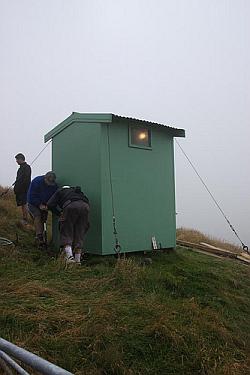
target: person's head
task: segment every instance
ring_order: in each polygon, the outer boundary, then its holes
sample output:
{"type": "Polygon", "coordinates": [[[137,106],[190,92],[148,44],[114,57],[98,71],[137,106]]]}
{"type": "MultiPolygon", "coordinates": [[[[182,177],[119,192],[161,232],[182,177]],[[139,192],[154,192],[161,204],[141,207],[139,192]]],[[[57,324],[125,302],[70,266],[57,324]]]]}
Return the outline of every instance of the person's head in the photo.
{"type": "Polygon", "coordinates": [[[20,165],[24,163],[25,163],[25,157],[22,153],[18,153],[15,157],[17,164],[20,165]]]}
{"type": "Polygon", "coordinates": [[[50,171],[51,172],[47,172],[44,177],[45,183],[50,186],[52,186],[56,185],[56,176],[54,172],[50,171]]]}

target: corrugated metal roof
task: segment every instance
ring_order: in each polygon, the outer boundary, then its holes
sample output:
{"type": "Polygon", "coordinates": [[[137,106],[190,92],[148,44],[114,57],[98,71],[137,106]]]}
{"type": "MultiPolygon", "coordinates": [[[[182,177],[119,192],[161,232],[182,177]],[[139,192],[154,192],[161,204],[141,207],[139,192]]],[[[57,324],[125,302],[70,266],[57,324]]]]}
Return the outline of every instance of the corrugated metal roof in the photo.
{"type": "Polygon", "coordinates": [[[177,128],[167,125],[150,121],[142,119],[136,119],[136,118],[121,116],[112,114],[113,118],[113,119],[130,121],[131,122],[137,123],[141,125],[145,124],[151,126],[158,126],[170,129],[176,131],[184,132],[183,133],[184,135],[182,136],[185,136],[185,131],[186,130],[177,128]]]}
{"type": "Polygon", "coordinates": [[[132,118],[113,114],[103,113],[81,113],[73,112],[70,116],[46,134],[44,138],[46,142],[57,135],[66,128],[75,122],[86,123],[91,123],[89,122],[97,123],[101,123],[124,122],[128,122],[132,123],[136,125],[145,125],[155,127],[160,127],[166,129],[171,136],[181,137],[185,137],[185,129],[179,129],[169,126],[162,124],[144,120],[140,119],[132,118]]]}

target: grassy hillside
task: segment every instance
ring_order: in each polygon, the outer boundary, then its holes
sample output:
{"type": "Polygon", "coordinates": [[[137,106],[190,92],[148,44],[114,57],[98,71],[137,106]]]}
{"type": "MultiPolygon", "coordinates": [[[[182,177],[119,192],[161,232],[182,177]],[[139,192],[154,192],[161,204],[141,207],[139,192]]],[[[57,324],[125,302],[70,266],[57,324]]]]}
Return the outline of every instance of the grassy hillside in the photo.
{"type": "Polygon", "coordinates": [[[0,328],[1,336],[36,353],[76,374],[183,374],[249,374],[250,331],[249,322],[250,300],[250,268],[232,261],[217,259],[180,249],[169,254],[163,253],[152,255],[152,264],[148,266],[141,266],[141,255],[118,261],[111,257],[99,258],[95,257],[89,258],[86,265],[79,268],[65,269],[56,258],[52,258],[34,248],[31,229],[23,230],[18,224],[13,198],[11,194],[0,201],[0,235],[15,237],[15,232],[19,233],[20,242],[17,247],[0,247],[1,258],[0,267],[0,328]]]}

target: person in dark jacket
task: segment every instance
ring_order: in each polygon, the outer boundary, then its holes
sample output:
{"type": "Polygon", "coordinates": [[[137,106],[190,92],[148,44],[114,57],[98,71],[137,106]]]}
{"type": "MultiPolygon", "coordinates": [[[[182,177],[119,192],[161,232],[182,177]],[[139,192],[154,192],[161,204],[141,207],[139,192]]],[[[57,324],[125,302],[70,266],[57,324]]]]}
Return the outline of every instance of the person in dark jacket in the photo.
{"type": "Polygon", "coordinates": [[[47,203],[50,198],[54,194],[58,187],[56,183],[56,176],[53,172],[49,172],[44,175],[34,178],[31,183],[28,192],[28,209],[30,213],[34,220],[34,224],[36,233],[36,237],[40,245],[44,245],[44,224],[47,220],[48,213],[47,210],[47,203]]]}
{"type": "Polygon", "coordinates": [[[60,216],[60,245],[64,248],[66,264],[75,263],[79,265],[81,264],[81,255],[83,247],[83,243],[85,235],[89,228],[89,201],[85,194],[82,192],[80,187],[76,187],[64,186],[56,191],[56,193],[51,197],[47,203],[48,209],[60,216]],[[73,254],[73,249],[74,251],[74,257],[73,254]]]}
{"type": "Polygon", "coordinates": [[[18,153],[15,157],[16,161],[19,166],[19,168],[17,172],[16,180],[14,184],[14,191],[16,198],[16,203],[18,207],[21,207],[23,220],[22,218],[22,223],[26,225],[28,224],[28,220],[27,199],[27,194],[31,180],[31,167],[27,164],[25,160],[25,156],[21,153],[18,153]]]}

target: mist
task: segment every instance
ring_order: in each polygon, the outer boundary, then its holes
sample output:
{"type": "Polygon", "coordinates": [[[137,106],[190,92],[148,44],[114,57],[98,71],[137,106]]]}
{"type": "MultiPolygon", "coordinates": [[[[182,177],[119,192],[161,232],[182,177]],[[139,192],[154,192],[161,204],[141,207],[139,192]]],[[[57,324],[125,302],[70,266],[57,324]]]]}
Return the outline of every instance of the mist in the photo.
{"type": "MultiPolygon", "coordinates": [[[[73,112],[105,112],[157,122],[186,129],[186,138],[179,141],[244,241],[250,245],[249,222],[250,214],[249,191],[249,161],[250,75],[249,71],[250,61],[250,2],[246,0],[175,0],[170,1],[132,0],[123,1],[115,0],[76,0],[10,1],[0,0],[0,40],[1,48],[0,71],[0,104],[1,122],[0,155],[2,161],[0,169],[0,184],[7,186],[15,180],[17,166],[14,157],[18,152],[23,152],[30,163],[44,146],[43,135],[73,112]]],[[[210,235],[237,243],[236,239],[219,211],[200,182],[177,145],[175,149],[177,225],[198,229],[210,235]]],[[[51,169],[50,145],[33,166],[33,177],[51,169]]]]}

